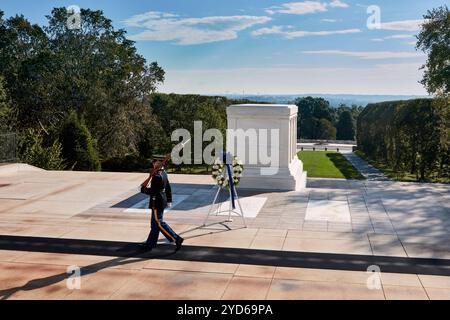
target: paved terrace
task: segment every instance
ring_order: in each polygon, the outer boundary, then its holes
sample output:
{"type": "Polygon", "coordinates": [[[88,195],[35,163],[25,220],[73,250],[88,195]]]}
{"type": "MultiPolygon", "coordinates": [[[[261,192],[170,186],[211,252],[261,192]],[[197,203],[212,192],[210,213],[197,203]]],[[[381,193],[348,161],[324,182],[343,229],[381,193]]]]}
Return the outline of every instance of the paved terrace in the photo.
{"type": "MultiPolygon", "coordinates": [[[[161,238],[161,246],[149,253],[139,252],[135,243],[145,240],[149,229],[149,215],[145,208],[145,197],[137,192],[137,185],[146,178],[146,174],[41,171],[27,166],[1,166],[0,171],[0,299],[303,299],[450,299],[450,186],[379,181],[358,181],[309,179],[308,188],[301,192],[257,192],[248,190],[239,192],[246,213],[248,228],[242,228],[242,221],[238,218],[231,224],[215,224],[199,229],[216,192],[209,176],[170,175],[176,200],[174,208],[166,213],[166,220],[187,239],[178,253],[161,238]],[[67,289],[67,266],[81,266],[81,290],[67,289]],[[381,267],[381,288],[369,290],[367,286],[367,269],[371,264],[381,267]]],[[[210,219],[208,223],[221,222],[226,218],[220,215],[210,219]]]]}

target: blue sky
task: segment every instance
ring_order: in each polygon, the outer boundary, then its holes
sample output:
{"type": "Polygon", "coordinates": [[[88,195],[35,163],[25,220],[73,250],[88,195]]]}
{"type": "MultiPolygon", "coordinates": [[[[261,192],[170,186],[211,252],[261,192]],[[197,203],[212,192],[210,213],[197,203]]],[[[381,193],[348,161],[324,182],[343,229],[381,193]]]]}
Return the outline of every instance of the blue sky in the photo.
{"type": "Polygon", "coordinates": [[[85,1],[80,0],[58,1],[1,0],[0,7],[7,17],[21,13],[34,23],[46,24],[45,17],[53,7],[76,5],[83,8],[100,9],[113,21],[116,27],[126,29],[131,39],[135,40],[140,53],[149,61],[157,61],[166,71],[166,81],[159,91],[166,92],[212,94],[236,93],[261,94],[331,93],[372,94],[426,94],[425,90],[418,82],[421,78],[420,66],[425,62],[426,56],[414,49],[414,35],[418,32],[420,23],[427,10],[448,3],[443,0],[398,1],[352,0],[291,1],[261,0],[107,0],[85,1]],[[371,19],[373,11],[379,9],[380,21],[371,19]],[[376,5],[371,11],[367,14],[368,6],[376,5]],[[378,22],[373,29],[372,22],[378,22]]]}

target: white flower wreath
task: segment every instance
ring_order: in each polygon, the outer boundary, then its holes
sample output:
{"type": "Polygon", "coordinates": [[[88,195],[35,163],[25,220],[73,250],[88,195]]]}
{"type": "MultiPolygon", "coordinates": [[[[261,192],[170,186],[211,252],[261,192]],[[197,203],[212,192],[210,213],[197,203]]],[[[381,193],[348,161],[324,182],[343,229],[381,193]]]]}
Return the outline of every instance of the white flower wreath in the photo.
{"type": "MultiPolygon", "coordinates": [[[[212,169],[212,177],[220,188],[229,187],[229,181],[228,174],[224,164],[220,158],[217,158],[214,163],[212,169]]],[[[233,157],[232,164],[231,163],[232,169],[232,177],[234,185],[237,186],[239,183],[242,176],[243,170],[243,163],[237,157],[233,157]]]]}

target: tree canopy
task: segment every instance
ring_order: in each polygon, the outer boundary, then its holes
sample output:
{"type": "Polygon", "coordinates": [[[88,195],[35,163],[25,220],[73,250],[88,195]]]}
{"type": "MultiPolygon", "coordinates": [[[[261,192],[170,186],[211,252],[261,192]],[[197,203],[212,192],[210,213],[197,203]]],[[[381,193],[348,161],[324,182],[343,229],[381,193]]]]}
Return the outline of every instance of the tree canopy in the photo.
{"type": "Polygon", "coordinates": [[[354,140],[355,132],[355,120],[363,108],[358,106],[349,107],[343,104],[337,108],[331,107],[329,102],[323,98],[303,97],[295,100],[294,102],[298,107],[298,138],[309,139],[332,140],[336,139],[341,140],[354,140]],[[341,121],[342,113],[346,114],[341,121]]]}
{"type": "Polygon", "coordinates": [[[429,93],[444,96],[449,96],[450,92],[450,12],[448,6],[442,6],[428,11],[424,18],[425,22],[422,26],[421,30],[417,37],[417,48],[422,50],[429,55],[424,67],[425,69],[423,80],[421,82],[427,89],[429,93]]]}
{"type": "Polygon", "coordinates": [[[354,140],[356,134],[355,121],[352,114],[350,110],[345,110],[340,113],[336,128],[337,130],[337,139],[340,140],[354,140]]]}
{"type": "Polygon", "coordinates": [[[69,112],[73,110],[83,117],[99,147],[100,154],[104,157],[126,154],[137,150],[142,130],[153,122],[152,115],[144,101],[164,79],[164,70],[155,62],[148,64],[142,55],[138,54],[133,41],[128,40],[124,29],[115,30],[111,21],[100,12],[81,8],[81,29],[69,30],[66,24],[69,14],[65,8],[54,8],[48,18],[48,26],[42,27],[30,23],[24,16],[17,16],[4,20],[0,11],[0,75],[5,76],[6,88],[10,94],[11,103],[17,114],[18,126],[26,128],[42,128],[47,132],[61,125],[69,112]]]}

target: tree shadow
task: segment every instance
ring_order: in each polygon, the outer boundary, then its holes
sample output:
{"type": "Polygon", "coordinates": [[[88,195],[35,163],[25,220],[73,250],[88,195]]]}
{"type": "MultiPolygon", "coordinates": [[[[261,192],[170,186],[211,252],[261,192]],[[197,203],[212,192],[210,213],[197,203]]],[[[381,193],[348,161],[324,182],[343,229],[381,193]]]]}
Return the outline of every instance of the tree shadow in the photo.
{"type": "Polygon", "coordinates": [[[327,156],[330,160],[335,166],[344,176],[347,179],[363,180],[365,179],[351,163],[340,153],[327,153],[327,156]]]}

